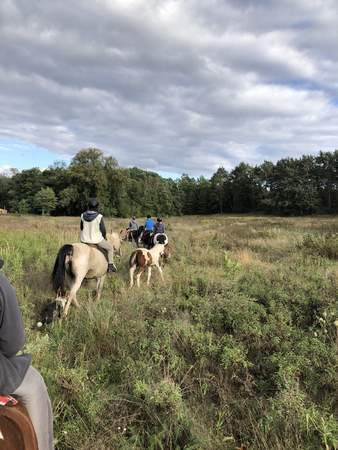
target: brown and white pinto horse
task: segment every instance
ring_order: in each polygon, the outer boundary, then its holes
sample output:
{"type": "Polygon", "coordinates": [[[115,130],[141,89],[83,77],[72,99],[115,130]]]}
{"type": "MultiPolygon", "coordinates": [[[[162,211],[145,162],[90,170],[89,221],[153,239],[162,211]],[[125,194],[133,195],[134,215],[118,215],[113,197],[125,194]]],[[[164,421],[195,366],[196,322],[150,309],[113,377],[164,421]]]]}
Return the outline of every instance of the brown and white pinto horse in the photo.
{"type": "Polygon", "coordinates": [[[19,403],[17,406],[5,406],[0,409],[0,450],[38,450],[37,440],[33,426],[27,412],[23,405],[19,403]]]}
{"type": "Polygon", "coordinates": [[[134,283],[134,274],[136,270],[138,271],[136,275],[137,286],[140,287],[140,278],[146,267],[148,271],[147,275],[147,285],[151,284],[150,283],[151,273],[152,267],[157,267],[161,277],[162,281],[164,281],[162,270],[160,263],[162,255],[165,259],[169,259],[171,255],[171,251],[168,244],[156,244],[153,248],[149,250],[145,249],[140,249],[136,250],[131,254],[129,262],[130,283],[130,287],[133,287],[134,283]]]}

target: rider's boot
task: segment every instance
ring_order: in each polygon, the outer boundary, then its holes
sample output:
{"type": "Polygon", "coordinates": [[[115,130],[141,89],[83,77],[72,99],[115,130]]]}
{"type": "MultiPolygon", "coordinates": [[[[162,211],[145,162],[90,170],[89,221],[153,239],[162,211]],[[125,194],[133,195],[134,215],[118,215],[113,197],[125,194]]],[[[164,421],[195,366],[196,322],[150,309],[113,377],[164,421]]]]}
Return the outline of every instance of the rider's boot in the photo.
{"type": "Polygon", "coordinates": [[[118,272],[117,271],[117,269],[114,263],[109,263],[108,266],[107,272],[110,273],[118,272]]]}

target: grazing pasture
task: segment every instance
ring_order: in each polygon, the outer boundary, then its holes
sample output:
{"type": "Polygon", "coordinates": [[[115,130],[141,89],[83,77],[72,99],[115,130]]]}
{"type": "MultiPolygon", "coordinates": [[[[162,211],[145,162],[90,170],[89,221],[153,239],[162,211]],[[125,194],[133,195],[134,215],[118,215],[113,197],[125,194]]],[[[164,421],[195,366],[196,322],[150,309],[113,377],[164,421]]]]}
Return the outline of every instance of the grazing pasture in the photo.
{"type": "MultiPolygon", "coordinates": [[[[100,301],[93,301],[91,284],[78,292],[80,309],[71,308],[67,320],[55,323],[41,331],[32,328],[43,304],[54,299],[50,284],[50,276],[58,249],[63,245],[78,240],[78,218],[61,218],[5,215],[0,217],[0,254],[6,262],[3,269],[16,288],[27,331],[27,350],[33,354],[34,364],[44,376],[52,397],[58,450],[120,449],[124,450],[161,449],[218,450],[242,448],[257,449],[338,449],[338,345],[335,321],[338,317],[337,303],[338,283],[338,220],[334,217],[289,218],[248,216],[193,216],[166,220],[172,257],[164,267],[165,283],[155,272],[149,288],[144,284],[141,289],[129,289],[129,256],[135,248],[131,243],[122,243],[122,257],[116,261],[118,272],[107,278],[100,301]]],[[[116,232],[126,225],[126,220],[116,219],[109,221],[116,232]]]]}

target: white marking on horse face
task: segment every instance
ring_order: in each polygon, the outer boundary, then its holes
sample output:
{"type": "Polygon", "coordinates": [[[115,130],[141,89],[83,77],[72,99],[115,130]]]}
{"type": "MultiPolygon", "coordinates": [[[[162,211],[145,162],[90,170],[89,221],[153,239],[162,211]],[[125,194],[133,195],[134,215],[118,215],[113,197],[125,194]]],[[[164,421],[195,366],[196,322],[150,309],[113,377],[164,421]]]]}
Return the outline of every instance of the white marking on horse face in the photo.
{"type": "Polygon", "coordinates": [[[56,301],[56,303],[61,305],[62,309],[64,310],[67,300],[66,298],[62,297],[57,297],[55,301],[56,301]]]}

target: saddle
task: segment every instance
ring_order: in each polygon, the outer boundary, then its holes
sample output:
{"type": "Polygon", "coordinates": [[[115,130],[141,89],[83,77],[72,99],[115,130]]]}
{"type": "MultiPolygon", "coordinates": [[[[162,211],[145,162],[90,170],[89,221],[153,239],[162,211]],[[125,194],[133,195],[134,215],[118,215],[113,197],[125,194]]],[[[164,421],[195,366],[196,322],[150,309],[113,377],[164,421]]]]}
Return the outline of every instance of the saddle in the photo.
{"type": "MultiPolygon", "coordinates": [[[[15,404],[15,406],[8,406],[16,400],[9,396],[9,400],[6,404],[3,400],[0,404],[5,406],[0,406],[0,450],[38,450],[38,445],[34,429],[26,409],[21,403],[15,404]]],[[[6,398],[2,397],[0,398],[4,399],[6,398]]]]}
{"type": "Polygon", "coordinates": [[[88,243],[84,243],[87,245],[98,250],[99,251],[104,255],[108,263],[108,251],[104,249],[96,244],[88,243]]]}

